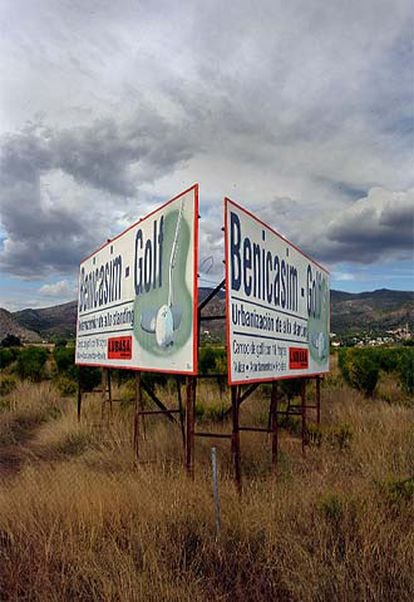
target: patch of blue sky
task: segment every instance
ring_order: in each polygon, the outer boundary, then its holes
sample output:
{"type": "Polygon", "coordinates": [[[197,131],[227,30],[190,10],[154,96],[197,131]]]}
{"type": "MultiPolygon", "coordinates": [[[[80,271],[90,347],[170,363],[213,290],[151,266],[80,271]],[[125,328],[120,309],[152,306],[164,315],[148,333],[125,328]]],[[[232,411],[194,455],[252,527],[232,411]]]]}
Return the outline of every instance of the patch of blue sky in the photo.
{"type": "Polygon", "coordinates": [[[362,265],[347,263],[338,264],[331,269],[331,288],[347,292],[356,293],[380,289],[385,288],[393,290],[403,290],[410,291],[414,290],[414,267],[412,261],[394,261],[390,262],[378,263],[367,265],[362,265]]]}

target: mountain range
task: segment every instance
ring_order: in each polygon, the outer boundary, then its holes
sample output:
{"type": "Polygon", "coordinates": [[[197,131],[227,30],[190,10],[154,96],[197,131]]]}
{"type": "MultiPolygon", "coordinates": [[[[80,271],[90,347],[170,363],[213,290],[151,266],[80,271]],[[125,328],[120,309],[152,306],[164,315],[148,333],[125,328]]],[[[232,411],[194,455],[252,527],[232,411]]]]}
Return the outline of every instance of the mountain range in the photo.
{"type": "MultiPolygon", "coordinates": [[[[372,292],[350,293],[335,290],[331,290],[331,331],[341,336],[354,334],[369,331],[378,334],[408,326],[411,332],[414,328],[414,292],[408,291],[396,291],[385,289],[381,289],[372,292]]],[[[77,301],[72,301],[67,303],[49,307],[37,309],[31,308],[13,312],[0,308],[0,341],[8,334],[13,334],[25,342],[37,342],[41,340],[49,340],[55,337],[73,337],[75,333],[75,327],[77,308],[77,301]]],[[[202,315],[223,315],[225,310],[225,300],[224,291],[220,291],[206,307],[202,315]]],[[[209,322],[208,330],[222,332],[224,327],[218,322],[209,322]]],[[[212,290],[208,288],[199,288],[200,301],[204,299],[212,290]]]]}

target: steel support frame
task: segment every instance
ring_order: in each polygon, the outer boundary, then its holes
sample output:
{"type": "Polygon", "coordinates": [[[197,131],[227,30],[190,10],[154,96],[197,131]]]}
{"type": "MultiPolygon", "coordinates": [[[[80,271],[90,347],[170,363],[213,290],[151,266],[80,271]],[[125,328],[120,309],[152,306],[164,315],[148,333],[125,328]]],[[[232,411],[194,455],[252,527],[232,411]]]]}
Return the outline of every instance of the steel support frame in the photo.
{"type": "MultiPolygon", "coordinates": [[[[184,467],[189,477],[194,479],[195,469],[195,437],[230,439],[235,483],[237,491],[241,494],[242,490],[241,452],[240,432],[260,432],[271,436],[271,461],[272,473],[276,475],[279,455],[279,415],[301,415],[301,444],[303,454],[308,442],[307,429],[308,409],[316,410],[316,424],[320,426],[321,416],[321,376],[316,376],[315,395],[315,405],[306,404],[306,386],[309,379],[303,378],[300,396],[301,400],[300,406],[288,406],[286,410],[279,410],[279,394],[278,381],[270,381],[271,387],[268,427],[240,426],[240,406],[262,384],[269,384],[269,382],[248,384],[243,392],[241,385],[230,385],[231,406],[223,413],[223,418],[231,415],[232,433],[220,433],[196,431],[196,416],[195,412],[197,383],[199,379],[226,376],[225,374],[215,374],[191,376],[186,377],[186,409],[183,408],[180,377],[176,378],[178,409],[168,409],[149,386],[142,382],[142,371],[135,371],[135,404],[133,438],[133,446],[137,462],[140,458],[140,434],[146,439],[145,417],[150,415],[155,416],[165,416],[171,423],[177,423],[173,415],[179,413],[183,448],[184,467]],[[159,410],[146,410],[143,394],[144,390],[159,410]]],[[[198,326],[201,321],[216,320],[217,316],[200,316],[201,312],[226,284],[224,280],[198,305],[198,326]]],[[[111,415],[113,410],[110,369],[103,368],[103,409],[106,401],[109,402],[111,415]],[[108,400],[105,399],[108,391],[108,400]]],[[[77,418],[80,422],[81,416],[83,389],[81,366],[78,377],[77,418]]]]}

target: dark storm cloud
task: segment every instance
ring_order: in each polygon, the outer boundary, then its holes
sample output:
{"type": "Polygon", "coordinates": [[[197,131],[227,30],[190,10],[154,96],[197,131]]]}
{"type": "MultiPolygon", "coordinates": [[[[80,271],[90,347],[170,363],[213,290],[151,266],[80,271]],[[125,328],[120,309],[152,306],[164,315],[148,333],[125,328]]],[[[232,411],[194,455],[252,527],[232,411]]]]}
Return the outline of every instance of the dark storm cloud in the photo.
{"type": "MultiPolygon", "coordinates": [[[[368,196],[355,202],[333,219],[327,221],[327,227],[321,230],[321,225],[314,229],[314,241],[310,242],[309,234],[305,236],[304,246],[324,260],[330,262],[338,262],[349,261],[366,264],[388,258],[407,258],[412,256],[414,245],[414,190],[403,192],[393,192],[379,188],[374,188],[369,192],[368,196]]],[[[312,231],[312,223],[309,230],[312,231]]]]}
{"type": "Polygon", "coordinates": [[[145,172],[145,180],[149,181],[166,172],[190,156],[185,143],[183,135],[179,135],[179,129],[170,125],[159,115],[148,110],[142,110],[133,118],[121,123],[109,118],[97,121],[89,128],[76,128],[59,133],[54,137],[53,146],[57,163],[62,170],[71,175],[78,181],[113,194],[127,196],[134,194],[137,184],[128,172],[128,168],[135,165],[145,172]]]}
{"type": "Polygon", "coordinates": [[[29,277],[37,276],[41,273],[46,274],[51,270],[66,271],[78,262],[79,253],[85,250],[88,237],[84,222],[72,214],[70,208],[60,207],[46,207],[42,204],[40,176],[56,166],[50,146],[50,140],[36,131],[27,131],[16,137],[7,139],[2,148],[0,179],[0,214],[2,226],[7,233],[0,259],[3,269],[14,274],[29,277]]]}
{"type": "Polygon", "coordinates": [[[0,220],[6,235],[0,257],[0,264],[5,271],[26,277],[34,277],[52,272],[68,272],[79,264],[79,259],[109,235],[114,212],[127,196],[135,194],[137,186],[167,172],[190,156],[179,132],[156,114],[145,111],[129,122],[117,122],[112,119],[99,120],[87,127],[61,131],[53,131],[34,126],[26,128],[19,133],[5,137],[1,148],[0,179],[0,220]],[[74,181],[84,186],[84,207],[75,206],[67,199],[46,197],[41,180],[57,170],[72,177],[74,181]],[[105,208],[102,200],[94,203],[90,191],[94,189],[104,192],[105,208]]]}

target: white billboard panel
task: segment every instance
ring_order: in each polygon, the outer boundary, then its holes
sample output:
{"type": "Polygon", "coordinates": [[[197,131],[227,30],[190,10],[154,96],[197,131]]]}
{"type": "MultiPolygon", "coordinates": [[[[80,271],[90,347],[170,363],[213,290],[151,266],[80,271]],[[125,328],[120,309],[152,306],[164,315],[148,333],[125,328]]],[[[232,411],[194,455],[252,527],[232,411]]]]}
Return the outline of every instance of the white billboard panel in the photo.
{"type": "Polygon", "coordinates": [[[311,259],[285,238],[245,209],[226,198],[225,203],[226,296],[228,371],[229,385],[318,375],[329,371],[329,330],[330,308],[329,277],[327,270],[311,259]]]}
{"type": "Polygon", "coordinates": [[[195,374],[197,370],[197,261],[198,239],[198,185],[194,185],[135,224],[82,261],[80,268],[76,348],[76,364],[83,365],[122,368],[150,371],[195,374]]]}

